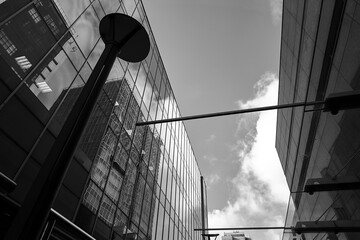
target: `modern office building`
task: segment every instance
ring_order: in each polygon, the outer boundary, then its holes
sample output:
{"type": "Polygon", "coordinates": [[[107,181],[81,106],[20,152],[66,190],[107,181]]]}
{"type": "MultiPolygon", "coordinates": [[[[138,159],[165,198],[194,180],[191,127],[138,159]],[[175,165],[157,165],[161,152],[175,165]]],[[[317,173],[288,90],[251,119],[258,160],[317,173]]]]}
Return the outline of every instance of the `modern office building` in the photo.
{"type": "Polygon", "coordinates": [[[182,122],[135,127],[135,122],[179,117],[180,113],[142,3],[138,0],[82,0],[78,1],[66,0],[18,0],[8,1],[0,1],[0,175],[1,179],[0,210],[0,239],[6,234],[27,196],[31,196],[31,188],[52,146],[99,57],[104,47],[98,31],[99,21],[107,14],[116,12],[128,14],[141,22],[149,34],[151,45],[147,58],[139,63],[128,63],[117,58],[97,102],[60,188],[43,232],[43,239],[151,239],[164,240],[201,239],[201,232],[195,232],[193,228],[207,228],[206,188],[184,126],[182,122]]]}
{"type": "MultiPolygon", "coordinates": [[[[277,121],[276,147],[291,193],[286,222],[286,227],[297,226],[309,229],[317,227],[316,231],[292,233],[285,233],[283,239],[328,239],[332,240],[341,239],[360,239],[360,193],[359,189],[360,159],[360,109],[349,109],[340,111],[335,115],[322,111],[323,105],[318,105],[278,110],[277,121]],[[349,227],[347,231],[340,227],[349,227]]],[[[322,101],[333,94],[342,93],[353,94],[360,90],[360,2],[352,0],[284,0],[281,43],[281,52],[279,82],[279,104],[302,102],[322,101]]]]}
{"type": "Polygon", "coordinates": [[[251,240],[251,238],[247,236],[243,233],[239,232],[235,232],[231,233],[224,233],[223,237],[222,235],[222,240],[251,240]]]}

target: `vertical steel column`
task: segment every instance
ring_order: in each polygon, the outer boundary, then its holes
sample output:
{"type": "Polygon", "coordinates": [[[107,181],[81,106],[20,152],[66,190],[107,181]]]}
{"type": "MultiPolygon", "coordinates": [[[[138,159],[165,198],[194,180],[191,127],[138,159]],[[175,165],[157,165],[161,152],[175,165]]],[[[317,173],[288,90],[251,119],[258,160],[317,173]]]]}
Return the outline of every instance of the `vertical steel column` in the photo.
{"type": "MultiPolygon", "coordinates": [[[[200,177],[201,185],[201,211],[202,225],[202,229],[204,229],[206,228],[205,223],[205,210],[204,189],[204,180],[203,176],[200,177]]],[[[205,234],[205,230],[203,230],[202,233],[203,234],[205,234]]]]}

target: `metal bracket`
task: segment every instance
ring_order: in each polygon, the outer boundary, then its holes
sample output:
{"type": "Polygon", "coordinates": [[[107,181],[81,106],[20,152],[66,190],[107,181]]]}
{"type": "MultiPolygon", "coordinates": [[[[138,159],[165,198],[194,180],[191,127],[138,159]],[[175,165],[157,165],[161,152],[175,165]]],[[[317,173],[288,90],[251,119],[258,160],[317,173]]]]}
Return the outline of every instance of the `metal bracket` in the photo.
{"type": "Polygon", "coordinates": [[[354,176],[347,176],[343,177],[337,177],[336,179],[326,178],[318,178],[308,179],[306,183],[304,188],[304,192],[311,194],[315,193],[313,192],[328,191],[347,190],[351,190],[360,189],[360,182],[358,177],[354,176]]]}
{"type": "Polygon", "coordinates": [[[297,234],[306,233],[330,232],[336,233],[341,232],[359,232],[360,226],[360,221],[352,220],[338,220],[336,221],[311,221],[297,222],[296,226],[291,230],[297,234]]]}

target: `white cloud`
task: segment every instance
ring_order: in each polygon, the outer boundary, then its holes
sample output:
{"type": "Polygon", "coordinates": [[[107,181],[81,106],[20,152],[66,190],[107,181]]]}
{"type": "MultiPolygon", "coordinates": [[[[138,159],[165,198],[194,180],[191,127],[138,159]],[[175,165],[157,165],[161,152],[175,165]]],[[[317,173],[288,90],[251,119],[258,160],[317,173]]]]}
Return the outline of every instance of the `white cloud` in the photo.
{"type": "Polygon", "coordinates": [[[276,24],[281,23],[282,13],[282,8],[283,0],[269,0],[271,9],[271,13],[274,24],[276,24]]]}
{"type": "MultiPolygon", "coordinates": [[[[233,187],[234,199],[227,202],[227,204],[222,210],[215,210],[209,213],[209,228],[252,226],[283,226],[284,222],[289,192],[281,166],[275,148],[276,120],[276,111],[264,111],[264,112],[241,115],[238,120],[238,127],[236,135],[239,139],[236,144],[236,151],[238,158],[240,168],[236,177],[231,180],[233,187]]],[[[277,103],[277,99],[278,81],[276,75],[271,73],[265,73],[255,86],[255,97],[251,100],[245,102],[240,100],[238,104],[240,108],[251,108],[263,106],[274,105],[277,103]]],[[[252,232],[249,234],[253,240],[262,239],[281,239],[282,231],[270,230],[272,231],[262,231],[252,232]]]]}

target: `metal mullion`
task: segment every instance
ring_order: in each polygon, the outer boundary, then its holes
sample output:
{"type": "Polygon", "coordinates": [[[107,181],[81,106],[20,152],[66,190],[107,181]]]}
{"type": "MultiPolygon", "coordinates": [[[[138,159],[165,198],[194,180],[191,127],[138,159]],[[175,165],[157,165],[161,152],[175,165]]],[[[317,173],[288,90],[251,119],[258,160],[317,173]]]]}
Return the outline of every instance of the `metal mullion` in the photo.
{"type": "Polygon", "coordinates": [[[9,21],[15,17],[27,8],[32,5],[35,4],[36,0],[32,0],[34,1],[31,1],[24,6],[17,10],[8,17],[2,21],[0,23],[0,27],[5,24],[5,23],[9,21]]]}

